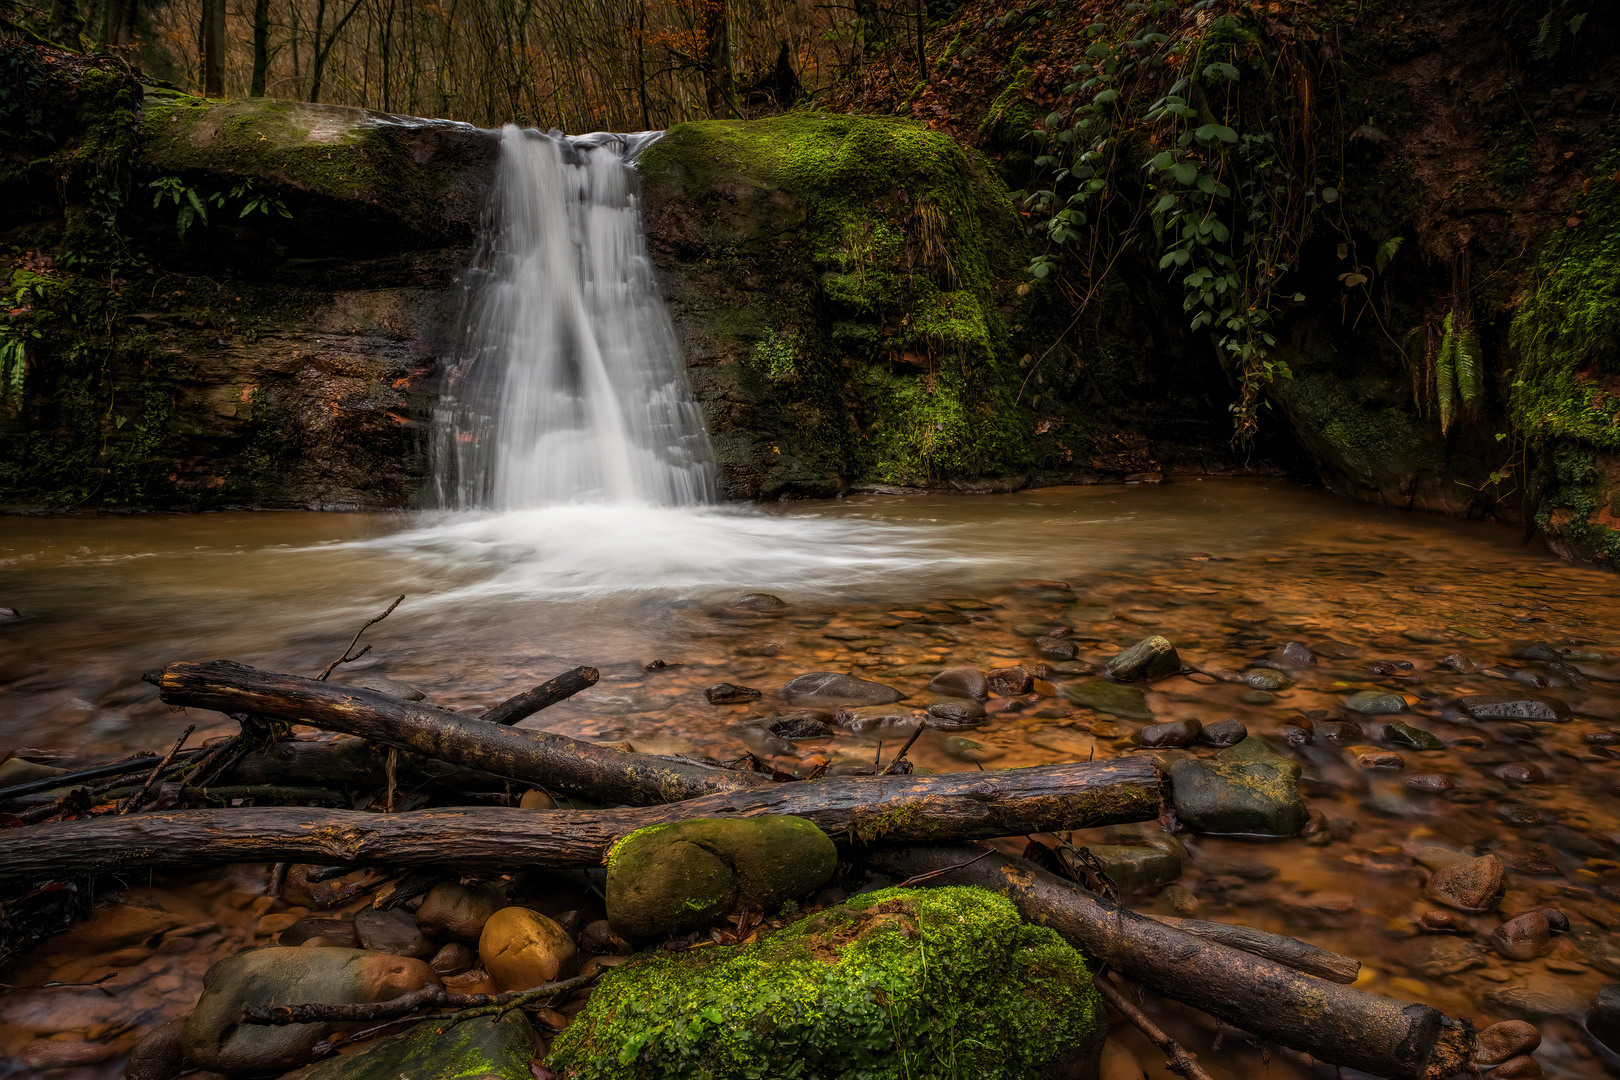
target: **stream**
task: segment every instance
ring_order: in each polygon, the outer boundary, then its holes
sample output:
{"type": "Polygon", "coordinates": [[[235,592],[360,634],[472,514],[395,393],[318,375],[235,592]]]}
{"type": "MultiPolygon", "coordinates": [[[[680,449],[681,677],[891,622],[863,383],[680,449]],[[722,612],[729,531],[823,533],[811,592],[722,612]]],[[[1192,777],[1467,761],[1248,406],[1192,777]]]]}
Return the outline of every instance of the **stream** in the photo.
{"type": "MultiPolygon", "coordinates": [[[[8,518],[0,540],[0,601],[23,615],[0,626],[0,756],[26,746],[67,764],[168,747],[188,723],[200,725],[193,742],[235,730],[225,717],[169,710],[139,675],[174,660],[228,659],[313,675],[338,656],[359,625],[405,593],[404,604],[365,636],[372,650],[332,678],[414,688],[443,708],[478,711],[578,663],[601,669],[597,686],[523,723],[594,741],[629,742],[640,751],[738,757],[748,744],[737,722],[788,711],[777,690],[804,671],[843,671],[899,689],[899,714],[927,707],[926,683],[944,666],[1037,667],[1032,693],[988,700],[988,721],[965,734],[926,730],[909,757],[932,772],[1150,754],[1131,740],[1143,723],[1072,703],[1064,694],[1113,653],[1152,633],[1164,634],[1197,671],[1152,683],[1145,698],[1155,721],[1237,719],[1303,764],[1311,835],[1272,843],[1181,834],[1188,854],[1176,884],[1127,899],[1143,911],[1245,923],[1301,938],[1361,960],[1360,987],[1487,1023],[1520,1016],[1540,1024],[1548,1076],[1603,1075],[1573,1017],[1620,972],[1620,817],[1615,799],[1620,740],[1620,608],[1611,574],[1559,561],[1507,528],[1359,505],[1282,481],[1181,478],[1163,485],[1037,489],[1000,497],[872,496],[751,508],[583,504],[522,511],[426,515],[276,513],[8,518]],[[1496,916],[1468,917],[1468,933],[1423,933],[1427,873],[1464,853],[1496,852],[1509,866],[1503,913],[1556,906],[1572,925],[1539,960],[1505,961],[1488,944],[1496,916]],[[1470,722],[1451,706],[1460,694],[1515,692],[1564,703],[1573,717],[1558,723],[1470,722]],[[1240,681],[1259,659],[1290,640],[1304,643],[1316,660],[1273,692],[1240,681]],[[1349,695],[1372,689],[1400,696],[1400,715],[1366,715],[1347,707],[1349,695]],[[746,705],[709,705],[703,688],[720,681],[760,688],[764,698],[746,705]],[[1384,738],[1395,719],[1438,736],[1443,748],[1419,751],[1384,738]],[[1042,657],[1034,639],[1061,624],[1079,654],[1069,662],[1042,657]],[[786,606],[761,612],[733,602],[743,593],[770,593],[786,606]]],[[[101,987],[25,990],[0,997],[0,1059],[55,1077],[114,1077],[135,1037],[190,1008],[209,960],[269,937],[309,909],[264,897],[266,867],[129,882],[123,901],[0,973],[8,985],[118,977],[101,987]]],[[[1152,1006],[1216,1075],[1333,1076],[1333,1070],[1217,1032],[1175,1006],[1152,1006]]],[[[846,728],[771,759],[780,769],[854,771],[883,756],[881,726],[858,735],[846,728]]],[[[1116,1027],[1103,1066],[1107,1080],[1164,1075],[1163,1058],[1132,1029],[1116,1027]]],[[[1131,831],[1076,833],[1076,844],[1131,831]]]]}

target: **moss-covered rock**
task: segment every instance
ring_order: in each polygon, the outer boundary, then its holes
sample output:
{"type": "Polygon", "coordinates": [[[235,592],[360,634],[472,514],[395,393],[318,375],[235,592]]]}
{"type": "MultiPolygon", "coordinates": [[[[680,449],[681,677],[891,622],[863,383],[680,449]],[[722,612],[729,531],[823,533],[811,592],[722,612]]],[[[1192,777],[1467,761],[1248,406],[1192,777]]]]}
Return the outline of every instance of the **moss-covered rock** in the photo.
{"type": "Polygon", "coordinates": [[[643,954],[605,976],[593,992],[589,1005],[555,1043],[546,1064],[571,1080],[651,1080],[842,1077],[848,1080],[899,1080],[906,1077],[973,1077],[977,1080],[1053,1080],[1094,1076],[1106,1028],[1102,1005],[1082,956],[1047,928],[1024,925],[1011,901],[977,888],[893,889],[867,894],[817,914],[751,945],[695,950],[675,955],[643,954]]]}
{"type": "Polygon", "coordinates": [[[1025,243],[1002,183],[953,139],[918,124],[875,117],[801,113],[754,121],[716,121],[677,125],[640,157],[654,256],[663,272],[731,495],[833,494],[855,481],[933,486],[957,478],[1027,472],[1034,420],[1016,407],[1019,372],[1002,306],[1014,311],[1025,243]]]}
{"type": "Polygon", "coordinates": [[[607,918],[617,932],[634,941],[677,935],[705,927],[742,908],[773,912],[789,901],[820,889],[836,868],[838,852],[826,834],[806,819],[781,814],[755,817],[695,819],[650,826],[633,832],[616,843],[607,858],[607,918]]]}
{"type": "Polygon", "coordinates": [[[495,1017],[482,1017],[447,1026],[433,1019],[420,1024],[407,1033],[384,1039],[369,1047],[335,1057],[283,1076],[283,1080],[393,1080],[402,1076],[436,1080],[532,1080],[531,1064],[534,1054],[534,1037],[526,1018],[520,1010],[495,1017]]]}
{"type": "Polygon", "coordinates": [[[1260,738],[1250,737],[1208,759],[1185,757],[1173,762],[1170,771],[1173,802],[1177,817],[1195,832],[1280,837],[1296,836],[1308,821],[1308,812],[1297,788],[1302,767],[1297,762],[1278,753],[1260,738]]]}

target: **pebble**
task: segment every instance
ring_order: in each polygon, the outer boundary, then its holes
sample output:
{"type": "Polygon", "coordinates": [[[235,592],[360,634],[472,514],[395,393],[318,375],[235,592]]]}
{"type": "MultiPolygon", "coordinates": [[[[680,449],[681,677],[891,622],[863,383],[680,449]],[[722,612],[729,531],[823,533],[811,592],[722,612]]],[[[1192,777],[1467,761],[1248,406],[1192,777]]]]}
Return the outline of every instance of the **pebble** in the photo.
{"type": "Polygon", "coordinates": [[[41,1071],[92,1065],[114,1056],[117,1052],[116,1048],[100,1043],[75,1040],[35,1039],[24,1044],[17,1052],[17,1061],[28,1068],[41,1071]]]}
{"type": "Polygon", "coordinates": [[[1407,707],[1404,696],[1389,691],[1365,690],[1351,695],[1345,699],[1345,705],[1352,710],[1367,715],[1379,715],[1405,712],[1407,707]]]}
{"type": "Polygon", "coordinates": [[[736,611],[765,612],[782,611],[790,606],[784,601],[773,594],[761,592],[741,594],[729,602],[726,607],[736,611]]]}
{"type": "Polygon", "coordinates": [[[789,741],[807,741],[829,738],[834,734],[835,714],[817,710],[802,710],[797,712],[777,717],[764,717],[752,719],[744,722],[746,726],[766,731],[776,738],[789,741]]]}
{"type": "Polygon", "coordinates": [[[476,954],[466,945],[459,942],[451,942],[441,947],[429,961],[429,966],[441,976],[451,976],[460,974],[471,969],[476,961],[476,954]]]}
{"type": "Polygon", "coordinates": [[[1550,929],[1547,918],[1539,911],[1534,911],[1516,917],[1498,926],[1491,936],[1492,945],[1504,958],[1520,961],[1534,959],[1545,954],[1550,947],[1550,929]]]}
{"type": "Polygon", "coordinates": [[[147,1032],[131,1049],[124,1073],[126,1080],[173,1080],[181,1074],[185,1067],[183,1043],[184,1019],[175,1019],[162,1024],[147,1032]]]}
{"type": "Polygon", "coordinates": [[[1421,751],[1444,750],[1444,744],[1438,737],[1427,731],[1413,727],[1401,722],[1392,722],[1383,727],[1383,737],[1388,742],[1421,751]]]}
{"type": "Polygon", "coordinates": [[[1429,909],[1419,917],[1419,925],[1427,931],[1463,934],[1469,934],[1473,932],[1471,925],[1461,916],[1453,912],[1437,909],[1429,909]]]}
{"type": "Polygon", "coordinates": [[[1258,668],[1245,673],[1243,677],[1245,684],[1254,690],[1263,691],[1278,691],[1292,686],[1292,681],[1284,672],[1268,668],[1258,668]]]}
{"type": "Polygon", "coordinates": [[[1062,689],[1063,696],[1074,703],[1127,720],[1151,721],[1153,717],[1142,691],[1136,687],[1103,680],[1089,680],[1081,683],[1065,685],[1062,689]]]}
{"type": "Polygon", "coordinates": [[[1073,661],[1078,655],[1078,649],[1075,643],[1064,638],[1051,636],[1044,636],[1036,639],[1035,644],[1037,652],[1044,658],[1056,661],[1073,661]]]}
{"type": "Polygon", "coordinates": [[[1611,984],[1600,989],[1585,1014],[1585,1025],[1588,1034],[1612,1051],[1620,1052],[1620,984],[1611,984]]]}
{"type": "Polygon", "coordinates": [[[969,700],[936,702],[927,707],[928,725],[943,731],[967,730],[980,726],[986,722],[987,718],[984,708],[976,702],[969,700]]]}
{"type": "Polygon", "coordinates": [[[928,693],[956,697],[967,698],[981,701],[989,697],[989,684],[983,672],[973,667],[949,667],[939,672],[929,683],[926,689],[928,693]]]}
{"type": "Polygon", "coordinates": [[[1249,735],[1246,726],[1239,720],[1228,718],[1202,727],[1196,739],[1203,744],[1221,748],[1233,746],[1243,741],[1249,735]]]}
{"type": "Polygon", "coordinates": [[[987,675],[987,682],[991,692],[1002,697],[1015,697],[1031,692],[1036,673],[1026,665],[992,669],[987,675]]]}
{"type": "Polygon", "coordinates": [[[1161,635],[1151,635],[1110,658],[1106,665],[1109,676],[1121,682],[1150,682],[1177,674],[1183,665],[1174,645],[1161,635]]]}
{"type": "Polygon", "coordinates": [[[1199,720],[1191,718],[1144,726],[1134,736],[1136,743],[1143,746],[1157,748],[1171,748],[1188,746],[1196,740],[1203,730],[1203,726],[1199,720]]]}
{"type": "Polygon", "coordinates": [[[588,923],[581,929],[579,937],[580,947],[589,953],[611,952],[627,956],[632,950],[630,944],[613,930],[607,919],[600,919],[588,923]]]}
{"type": "Polygon", "coordinates": [[[1370,750],[1358,754],[1356,759],[1359,767],[1366,770],[1399,770],[1404,768],[1405,763],[1401,755],[1392,751],[1370,750]]]}
{"type": "Polygon", "coordinates": [[[818,706],[882,705],[899,701],[902,696],[899,691],[891,687],[838,672],[812,672],[795,677],[782,687],[782,696],[792,705],[818,706]]]}
{"type": "Polygon", "coordinates": [[[1268,659],[1282,667],[1292,670],[1300,670],[1308,667],[1315,662],[1315,658],[1309,648],[1297,641],[1289,641],[1268,654],[1268,659]]]}
{"type": "Polygon", "coordinates": [[[710,704],[718,705],[743,704],[758,700],[762,697],[762,692],[758,689],[725,682],[709,685],[704,691],[705,697],[710,704]]]}
{"type": "Polygon", "coordinates": [[[1169,908],[1178,915],[1188,917],[1196,914],[1200,906],[1200,902],[1197,896],[1191,890],[1179,885],[1170,885],[1159,896],[1169,908]]]}
{"type": "Polygon", "coordinates": [[[485,924],[478,945],[478,954],[492,981],[504,992],[523,990],[571,976],[578,968],[577,950],[573,941],[557,923],[537,911],[515,906],[496,911],[485,924]]]}
{"type": "Polygon", "coordinates": [[[426,939],[409,912],[397,908],[383,911],[368,907],[356,913],[353,920],[354,932],[361,945],[366,949],[395,956],[410,957],[423,960],[431,957],[438,948],[426,939]]]}
{"type": "Polygon", "coordinates": [[[536,789],[530,789],[521,796],[519,803],[520,808],[527,809],[549,810],[558,808],[558,804],[554,798],[546,792],[536,789]]]}
{"type": "Polygon", "coordinates": [[[1499,817],[1510,825],[1538,825],[1543,823],[1545,818],[1542,812],[1537,808],[1517,803],[1503,802],[1496,807],[1496,812],[1499,817]]]}
{"type": "Polygon", "coordinates": [[[945,739],[941,747],[947,755],[958,760],[976,764],[994,761],[1006,755],[1007,750],[997,747],[993,747],[959,736],[945,739]]]}
{"type": "Polygon", "coordinates": [[[1493,775],[1502,780],[1517,785],[1540,783],[1546,779],[1545,773],[1540,766],[1532,762],[1515,761],[1502,764],[1492,771],[1493,775]]]}
{"type": "Polygon", "coordinates": [[[1409,789],[1422,792],[1437,793],[1453,790],[1455,785],[1451,777],[1442,773],[1422,773],[1409,776],[1405,782],[1405,786],[1409,789]]]}
{"type": "Polygon", "coordinates": [[[1474,662],[1461,654],[1451,652],[1435,663],[1435,670],[1450,672],[1458,674],[1473,674],[1477,669],[1474,662]]]}
{"type": "Polygon", "coordinates": [[[1470,718],[1481,721],[1492,720],[1509,720],[1555,722],[1569,719],[1569,710],[1562,702],[1519,694],[1501,695],[1473,695],[1460,699],[1459,706],[1470,718]]]}
{"type": "Polygon", "coordinates": [[[1313,726],[1314,732],[1318,738],[1342,742],[1358,742],[1366,736],[1360,725],[1347,721],[1324,720],[1316,722],[1313,726]]]}
{"type": "Polygon", "coordinates": [[[477,941],[485,923],[506,901],[499,889],[491,885],[469,886],[456,882],[439,882],[431,889],[415,912],[415,925],[425,934],[440,938],[449,938],[470,942],[477,941]]]}
{"type": "Polygon", "coordinates": [[[1454,863],[1435,872],[1426,886],[1425,892],[1430,898],[1455,909],[1467,912],[1483,912],[1494,906],[1502,886],[1505,864],[1502,859],[1492,853],[1483,856],[1454,863]]]}
{"type": "Polygon", "coordinates": [[[1277,700],[1276,695],[1268,691],[1256,690],[1251,689],[1239,695],[1239,701],[1248,704],[1261,706],[1274,704],[1277,700]]]}
{"type": "Polygon", "coordinates": [[[1542,1065],[1534,1058],[1527,1055],[1520,1055],[1498,1065],[1491,1072],[1492,1080],[1540,1080],[1545,1076],[1542,1065]]]}

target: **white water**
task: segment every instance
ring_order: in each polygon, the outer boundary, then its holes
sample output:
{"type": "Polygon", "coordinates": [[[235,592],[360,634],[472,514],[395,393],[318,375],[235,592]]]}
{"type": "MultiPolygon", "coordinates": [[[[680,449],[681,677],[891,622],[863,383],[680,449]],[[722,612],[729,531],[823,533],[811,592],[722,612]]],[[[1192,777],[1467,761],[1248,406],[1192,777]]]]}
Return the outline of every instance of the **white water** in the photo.
{"type": "Polygon", "coordinates": [[[702,418],[686,384],[683,357],[648,260],[631,157],[656,135],[547,136],[508,125],[503,131],[500,161],[477,266],[472,275],[463,348],[449,379],[439,426],[439,487],[446,506],[514,511],[570,503],[642,504],[665,507],[692,506],[714,501],[714,466],[702,418]]]}

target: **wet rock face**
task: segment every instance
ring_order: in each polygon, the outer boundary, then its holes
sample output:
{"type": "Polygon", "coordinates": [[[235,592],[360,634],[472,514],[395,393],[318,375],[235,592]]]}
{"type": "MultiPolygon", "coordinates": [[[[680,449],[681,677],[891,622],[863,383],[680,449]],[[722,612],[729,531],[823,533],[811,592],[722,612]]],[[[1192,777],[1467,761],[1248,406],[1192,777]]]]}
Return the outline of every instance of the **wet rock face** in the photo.
{"type": "Polygon", "coordinates": [[[202,996],[185,1025],[183,1039],[186,1059],[203,1069],[230,1074],[259,1075],[298,1067],[313,1060],[315,1044],[342,1029],[342,1025],[319,1023],[278,1026],[240,1024],[243,1006],[312,1002],[361,1003],[388,1000],[439,980],[422,960],[342,948],[269,948],[222,959],[209,971],[202,996]]]}

